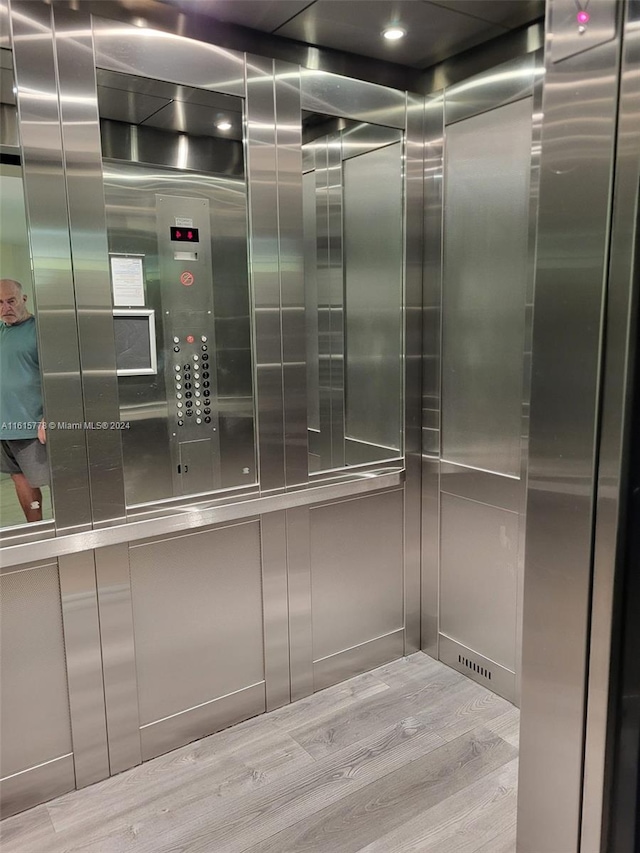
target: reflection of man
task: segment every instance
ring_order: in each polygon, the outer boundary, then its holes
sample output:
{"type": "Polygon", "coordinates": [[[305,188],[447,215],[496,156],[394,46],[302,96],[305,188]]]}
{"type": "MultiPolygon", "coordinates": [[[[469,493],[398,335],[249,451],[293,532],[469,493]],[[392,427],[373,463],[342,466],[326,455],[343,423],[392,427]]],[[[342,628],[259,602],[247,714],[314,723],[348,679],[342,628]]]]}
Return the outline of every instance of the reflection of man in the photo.
{"type": "Polygon", "coordinates": [[[0,279],[0,471],[11,475],[21,507],[28,522],[40,521],[42,517],[42,498],[40,487],[49,483],[49,472],[45,445],[46,437],[43,419],[42,394],[35,319],[26,306],[27,296],[23,293],[21,283],[10,279],[0,279]]]}

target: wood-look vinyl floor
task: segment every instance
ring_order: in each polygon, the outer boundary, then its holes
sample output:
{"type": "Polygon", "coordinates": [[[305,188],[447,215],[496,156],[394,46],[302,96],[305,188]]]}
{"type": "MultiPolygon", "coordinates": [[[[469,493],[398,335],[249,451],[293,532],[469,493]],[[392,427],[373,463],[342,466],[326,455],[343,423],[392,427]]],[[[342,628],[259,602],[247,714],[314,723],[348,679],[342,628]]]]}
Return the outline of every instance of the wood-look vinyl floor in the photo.
{"type": "Polygon", "coordinates": [[[296,853],[514,853],[519,713],[513,706],[445,666],[419,653],[194,743],[83,790],[73,792],[0,823],[1,853],[296,853]]]}

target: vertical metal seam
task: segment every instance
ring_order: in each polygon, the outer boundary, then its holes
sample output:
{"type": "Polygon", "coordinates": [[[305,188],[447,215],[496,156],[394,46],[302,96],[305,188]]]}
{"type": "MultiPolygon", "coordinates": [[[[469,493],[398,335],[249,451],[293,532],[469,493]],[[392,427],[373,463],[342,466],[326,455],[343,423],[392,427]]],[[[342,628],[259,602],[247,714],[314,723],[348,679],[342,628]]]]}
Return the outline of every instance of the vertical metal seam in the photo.
{"type": "MultiPolygon", "coordinates": [[[[58,110],[60,124],[61,158],[66,206],[66,211],[73,292],[76,338],[78,346],[78,360],[80,372],[80,392],[82,404],[83,420],[86,420],[86,401],[83,362],[75,272],[73,242],[71,235],[71,210],[69,193],[64,125],[62,118],[61,90],[60,79],[58,49],[58,39],[56,29],[55,8],[52,2],[51,7],[51,24],[58,110]]],[[[94,505],[88,435],[87,431],[83,430],[83,437],[87,462],[88,497],[90,521],[92,528],[94,524],[94,505]]]]}
{"type": "Polygon", "coordinates": [[[261,480],[261,473],[260,410],[258,403],[258,370],[257,347],[256,310],[253,219],[251,168],[251,156],[249,140],[248,77],[248,56],[246,51],[243,55],[244,89],[243,112],[243,150],[245,162],[247,205],[247,257],[250,300],[252,368],[253,413],[254,421],[254,446],[256,470],[256,477],[260,490],[262,489],[261,480]]]}
{"type": "Polygon", "coordinates": [[[278,111],[278,91],[276,67],[276,60],[271,60],[272,74],[273,118],[275,153],[275,171],[276,185],[275,189],[277,240],[278,251],[277,255],[279,292],[279,327],[280,337],[279,344],[281,369],[280,374],[281,394],[283,462],[283,485],[286,491],[287,485],[287,462],[288,446],[286,426],[286,413],[285,364],[283,310],[282,285],[282,255],[280,209],[280,150],[278,130],[279,126],[278,111]]]}

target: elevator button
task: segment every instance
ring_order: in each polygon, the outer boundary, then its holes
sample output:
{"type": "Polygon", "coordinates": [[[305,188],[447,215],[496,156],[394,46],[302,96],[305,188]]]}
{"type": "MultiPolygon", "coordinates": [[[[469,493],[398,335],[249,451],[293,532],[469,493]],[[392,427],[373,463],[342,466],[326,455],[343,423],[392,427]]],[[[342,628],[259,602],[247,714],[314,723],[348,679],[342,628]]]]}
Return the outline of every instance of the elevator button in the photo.
{"type": "Polygon", "coordinates": [[[196,397],[200,397],[201,395],[200,391],[195,391],[195,395],[196,397]]]}
{"type": "Polygon", "coordinates": [[[187,416],[191,417],[193,414],[193,412],[191,410],[187,410],[186,413],[187,416]]]}
{"type": "Polygon", "coordinates": [[[196,423],[199,424],[203,423],[202,422],[202,419],[199,417],[196,418],[196,423]]]}
{"type": "Polygon", "coordinates": [[[190,390],[192,386],[191,382],[185,382],[185,389],[190,390]]]}
{"type": "Polygon", "coordinates": [[[191,391],[187,391],[186,393],[185,391],[185,397],[188,399],[192,397],[192,393],[191,391]]]}
{"type": "Polygon", "coordinates": [[[177,399],[182,399],[182,393],[177,393],[176,396],[177,399]]]}
{"type": "Polygon", "coordinates": [[[209,378],[209,374],[208,371],[204,371],[202,375],[204,380],[209,378]]]}
{"type": "MultiPolygon", "coordinates": [[[[199,356],[197,354],[193,356],[194,363],[195,361],[196,363],[199,359],[199,356]]],[[[204,359],[204,356],[203,357],[204,359]]]]}
{"type": "MultiPolygon", "coordinates": [[[[208,361],[209,356],[208,355],[206,352],[204,355],[203,353],[202,360],[204,361],[208,361]]],[[[195,356],[194,357],[195,359],[195,356]]]]}
{"type": "Polygon", "coordinates": [[[207,336],[202,334],[201,339],[203,343],[207,341],[207,336]]]}
{"type": "Polygon", "coordinates": [[[204,344],[201,348],[203,352],[206,352],[208,349],[209,348],[205,345],[204,344]]]}
{"type": "Polygon", "coordinates": [[[193,335],[188,335],[186,338],[187,343],[192,344],[194,343],[195,339],[193,335]]]}
{"type": "Polygon", "coordinates": [[[185,371],[189,371],[191,369],[191,365],[188,363],[184,365],[184,369],[185,371]]]}
{"type": "Polygon", "coordinates": [[[175,346],[174,348],[174,352],[178,353],[179,351],[180,353],[180,348],[179,346],[175,346]]]}
{"type": "Polygon", "coordinates": [[[180,365],[175,365],[175,371],[178,372],[179,372],[181,368],[180,369],[180,365]]]}
{"type": "Polygon", "coordinates": [[[205,408],[204,411],[205,415],[209,415],[211,413],[211,409],[209,408],[205,408]]]}
{"type": "Polygon", "coordinates": [[[199,388],[200,388],[200,383],[196,381],[194,384],[196,389],[199,388]]]}
{"type": "Polygon", "coordinates": [[[173,342],[177,344],[178,342],[179,344],[179,337],[175,336],[173,338],[173,342]]]}
{"type": "Polygon", "coordinates": [[[186,406],[189,410],[193,405],[193,402],[189,400],[186,402],[186,406]]]}
{"type": "Polygon", "coordinates": [[[209,397],[211,392],[209,390],[205,390],[203,393],[205,397],[209,397]]]}
{"type": "Polygon", "coordinates": [[[178,420],[178,426],[182,426],[184,425],[184,421],[182,420],[178,420]]]}
{"type": "Polygon", "coordinates": [[[181,390],[182,386],[180,382],[176,382],[176,390],[181,390]]]}
{"type": "Polygon", "coordinates": [[[211,417],[207,416],[204,419],[205,423],[210,423],[211,421],[211,417]]]}
{"type": "Polygon", "coordinates": [[[191,377],[191,375],[188,371],[184,374],[184,378],[185,382],[188,381],[190,381],[191,377]]]}
{"type": "Polygon", "coordinates": [[[194,377],[196,380],[200,378],[200,374],[196,372],[194,373],[194,377]]]}
{"type": "Polygon", "coordinates": [[[210,387],[210,383],[208,381],[204,381],[203,383],[203,387],[205,388],[209,388],[210,387]]]}

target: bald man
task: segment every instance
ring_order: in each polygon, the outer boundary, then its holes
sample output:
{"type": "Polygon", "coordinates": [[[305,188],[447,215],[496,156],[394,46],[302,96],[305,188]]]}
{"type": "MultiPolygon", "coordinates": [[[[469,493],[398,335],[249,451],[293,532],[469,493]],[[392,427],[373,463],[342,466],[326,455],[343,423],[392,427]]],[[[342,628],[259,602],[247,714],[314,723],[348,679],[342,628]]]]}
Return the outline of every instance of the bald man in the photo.
{"type": "Polygon", "coordinates": [[[46,435],[44,428],[42,394],[35,319],[26,306],[27,298],[19,281],[8,279],[0,279],[0,471],[11,475],[21,507],[28,522],[42,521],[42,496],[40,487],[49,484],[49,469],[45,445],[46,435]]]}

